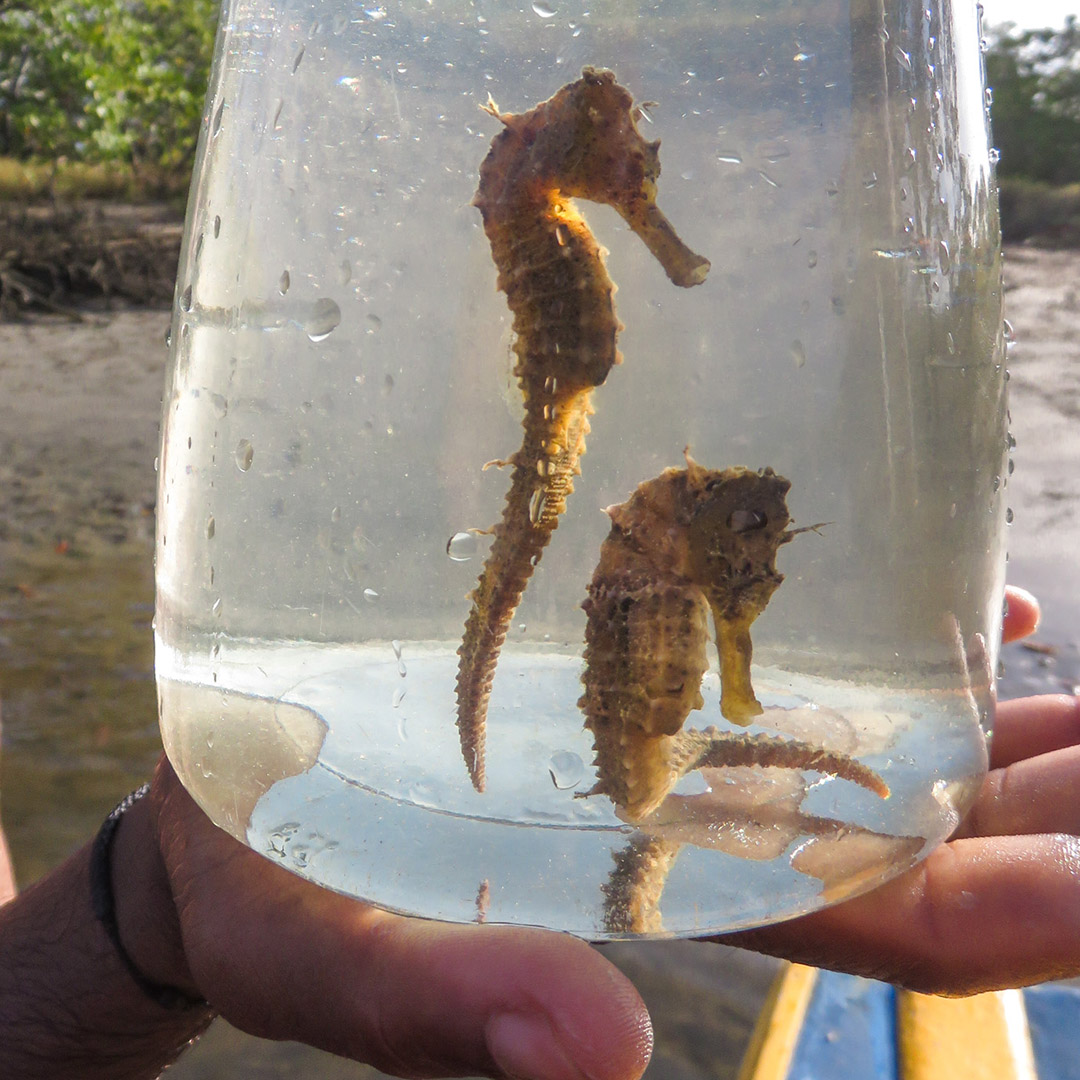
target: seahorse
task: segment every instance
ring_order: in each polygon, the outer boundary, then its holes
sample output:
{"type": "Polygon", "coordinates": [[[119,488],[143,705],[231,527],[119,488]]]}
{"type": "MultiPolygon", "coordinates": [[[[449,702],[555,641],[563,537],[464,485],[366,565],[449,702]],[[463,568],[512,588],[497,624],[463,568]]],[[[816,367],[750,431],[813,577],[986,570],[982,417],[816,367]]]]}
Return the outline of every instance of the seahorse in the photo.
{"type": "Polygon", "coordinates": [[[848,780],[887,798],[890,789],[876,772],[849,756],[796,740],[707,729],[682,731],[690,712],[705,705],[700,689],[706,668],[710,613],[714,622],[720,661],[722,716],[742,726],[764,711],[751,686],[752,626],[784,579],[775,567],[778,548],[803,530],[792,530],[785,498],[791,483],[767,467],[759,472],[738,466],[720,471],[703,468],[686,452],[686,468],[671,468],[638,486],[627,502],[607,508],[612,522],[583,605],[587,615],[584,688],[579,704],[594,740],[597,783],[586,795],[607,794],[628,822],[639,822],[656,810],[682,776],[693,769],[754,765],[817,771],[848,780]]]}
{"type": "Polygon", "coordinates": [[[523,445],[509,459],[488,464],[513,467],[502,519],[492,529],[493,541],[476,587],[458,655],[457,720],[463,754],[475,789],[485,787],[484,740],[487,708],[499,653],[524,590],[565,508],[585,447],[592,392],[621,360],[615,344],[620,328],[612,302],[615,288],[605,268],[602,250],[572,200],[579,198],[612,205],[649,248],[674,284],[688,288],[704,281],[711,263],[688,249],[656,204],[659,142],[649,142],[636,130],[640,111],[612,72],[586,67],[580,79],[561,88],[553,97],[522,114],[502,113],[490,98],[484,109],[503,124],[482,165],[475,199],[513,319],[516,377],[525,402],[523,445]]]}

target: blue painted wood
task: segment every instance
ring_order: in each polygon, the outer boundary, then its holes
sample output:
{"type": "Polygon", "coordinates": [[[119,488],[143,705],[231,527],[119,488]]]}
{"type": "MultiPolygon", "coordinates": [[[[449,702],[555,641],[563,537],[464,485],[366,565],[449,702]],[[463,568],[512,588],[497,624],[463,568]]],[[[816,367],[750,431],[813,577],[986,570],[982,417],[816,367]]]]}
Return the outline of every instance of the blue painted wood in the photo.
{"type": "Polygon", "coordinates": [[[1080,1080],[1080,988],[1049,984],[1024,990],[1024,999],[1039,1080],[1080,1080]]]}
{"type": "Polygon", "coordinates": [[[816,982],[786,1080],[898,1080],[896,1044],[895,990],[887,984],[822,970],[816,982]]]}

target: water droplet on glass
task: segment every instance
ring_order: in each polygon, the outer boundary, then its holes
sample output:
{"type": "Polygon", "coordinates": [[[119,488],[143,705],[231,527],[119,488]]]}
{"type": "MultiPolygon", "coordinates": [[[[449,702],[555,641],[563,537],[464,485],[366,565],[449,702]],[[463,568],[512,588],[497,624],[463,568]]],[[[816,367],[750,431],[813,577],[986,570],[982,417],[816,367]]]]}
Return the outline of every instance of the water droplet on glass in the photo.
{"type": "Polygon", "coordinates": [[[285,295],[290,288],[291,280],[289,271],[287,269],[282,271],[279,279],[278,288],[281,295],[285,295]]]}
{"type": "Polygon", "coordinates": [[[808,252],[807,263],[808,267],[812,269],[816,267],[818,263],[818,253],[813,249],[808,252]]]}
{"type": "Polygon", "coordinates": [[[407,692],[406,688],[400,687],[394,691],[392,699],[392,707],[396,709],[400,706],[407,692]]]}
{"type": "Polygon", "coordinates": [[[213,226],[213,235],[215,239],[219,238],[221,227],[221,219],[220,215],[215,215],[213,226]]]}
{"type": "Polygon", "coordinates": [[[910,72],[913,70],[911,57],[909,53],[902,49],[897,44],[893,50],[894,57],[900,65],[903,70],[910,72]]]}
{"type": "Polygon", "coordinates": [[[951,257],[947,242],[943,240],[938,242],[938,251],[940,271],[944,274],[950,273],[951,268],[951,257]]]}
{"type": "Polygon", "coordinates": [[[477,537],[474,533],[467,531],[460,531],[451,536],[446,545],[446,552],[450,559],[457,562],[468,561],[476,555],[479,545],[477,537]]]}
{"type": "Polygon", "coordinates": [[[557,789],[564,790],[575,787],[581,780],[584,775],[585,769],[584,761],[577,753],[566,750],[558,750],[553,753],[548,763],[548,771],[554,785],[557,789]]]}
{"type": "Polygon", "coordinates": [[[989,151],[988,158],[990,164],[995,165],[999,163],[1001,155],[999,149],[995,148],[991,148],[989,151]]]}
{"type": "Polygon", "coordinates": [[[956,345],[953,333],[950,330],[946,335],[946,345],[950,355],[956,355],[956,345]]]}
{"type": "Polygon", "coordinates": [[[314,344],[326,339],[341,322],[341,309],[335,301],[327,296],[316,301],[312,306],[310,314],[304,323],[304,328],[309,338],[314,344]]]}
{"type": "Polygon", "coordinates": [[[790,351],[792,359],[797,369],[802,368],[806,362],[806,352],[805,347],[800,340],[796,339],[791,342],[790,351]]]}
{"type": "Polygon", "coordinates": [[[1014,513],[1011,507],[1006,509],[1006,513],[1005,518],[1007,524],[1012,524],[1014,520],[1014,513]]]}
{"type": "Polygon", "coordinates": [[[213,539],[215,535],[215,528],[216,530],[214,515],[210,515],[207,520],[206,527],[206,535],[207,539],[213,539]]]}
{"type": "Polygon", "coordinates": [[[547,19],[555,16],[556,10],[552,5],[542,0],[534,0],[532,7],[533,11],[541,18],[547,19]]]}
{"type": "Polygon", "coordinates": [[[234,455],[237,467],[243,472],[248,471],[252,464],[254,453],[253,445],[250,440],[242,439],[237,446],[234,455]]]}
{"type": "Polygon", "coordinates": [[[338,270],[338,280],[341,285],[347,285],[351,279],[352,275],[352,268],[350,260],[344,258],[339,265],[338,270]]]}
{"type": "Polygon", "coordinates": [[[364,588],[363,593],[364,599],[369,602],[373,602],[379,598],[379,593],[371,588],[364,588]]]}
{"type": "Polygon", "coordinates": [[[871,172],[865,176],[863,180],[863,187],[869,189],[877,185],[878,178],[876,172],[871,172]]]}
{"type": "Polygon", "coordinates": [[[397,660],[402,660],[402,644],[400,640],[394,639],[391,642],[392,649],[397,660]]]}
{"type": "Polygon", "coordinates": [[[758,170],[758,175],[765,183],[774,188],[780,188],[781,186],[780,182],[776,180],[768,174],[762,170],[758,170]]]}
{"type": "Polygon", "coordinates": [[[225,103],[223,101],[218,107],[214,115],[211,128],[211,137],[216,137],[220,131],[225,107],[225,103]]]}
{"type": "Polygon", "coordinates": [[[330,516],[332,522],[339,522],[341,519],[341,510],[339,506],[336,506],[332,508],[330,516]]]}
{"type": "Polygon", "coordinates": [[[212,614],[215,618],[220,617],[223,605],[221,597],[216,599],[212,605],[212,614]]]}
{"type": "Polygon", "coordinates": [[[742,157],[738,152],[731,150],[720,150],[717,154],[718,161],[722,163],[738,165],[742,164],[742,157]]]}
{"type": "Polygon", "coordinates": [[[193,287],[189,284],[183,291],[179,298],[179,306],[182,311],[186,312],[190,312],[192,308],[193,296],[193,287]]]}
{"type": "Polygon", "coordinates": [[[301,46],[294,59],[292,67],[293,74],[296,72],[305,54],[305,46],[301,45],[301,46]]]}

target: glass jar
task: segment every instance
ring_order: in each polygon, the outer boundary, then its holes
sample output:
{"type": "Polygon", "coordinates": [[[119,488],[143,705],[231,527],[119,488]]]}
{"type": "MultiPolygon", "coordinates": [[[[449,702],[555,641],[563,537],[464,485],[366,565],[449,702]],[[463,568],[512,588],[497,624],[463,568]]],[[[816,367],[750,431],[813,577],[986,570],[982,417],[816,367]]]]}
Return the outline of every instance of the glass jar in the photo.
{"type": "Polygon", "coordinates": [[[224,9],[179,274],[164,411],[157,535],[157,670],[164,744],[182,780],[215,823],[285,867],[333,889],[423,917],[546,925],[592,938],[726,930],[795,915],[867,889],[914,864],[954,829],[983,777],[1002,606],[1007,442],[999,234],[976,8],[966,0],[481,2],[230,0],[224,9]]]}

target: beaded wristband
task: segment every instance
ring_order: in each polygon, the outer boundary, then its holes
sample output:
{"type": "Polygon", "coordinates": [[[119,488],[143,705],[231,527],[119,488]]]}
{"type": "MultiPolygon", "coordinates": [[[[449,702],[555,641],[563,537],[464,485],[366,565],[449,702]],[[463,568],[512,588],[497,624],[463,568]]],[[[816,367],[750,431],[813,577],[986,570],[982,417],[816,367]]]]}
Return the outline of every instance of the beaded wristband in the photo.
{"type": "Polygon", "coordinates": [[[204,998],[194,996],[177,987],[159,983],[146,976],[137,966],[121,941],[116,915],[112,878],[112,846],[117,829],[124,814],[149,791],[149,784],[145,784],[124,798],[104,821],[92,845],[89,867],[92,908],[129,974],[145,995],[163,1008],[171,1010],[194,1009],[209,1009],[209,1004],[204,998]]]}

